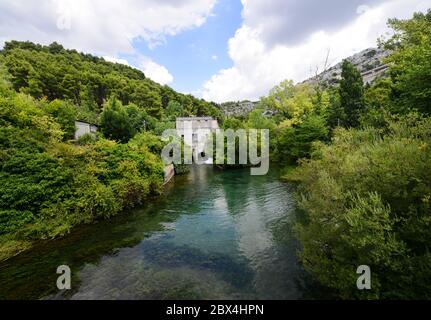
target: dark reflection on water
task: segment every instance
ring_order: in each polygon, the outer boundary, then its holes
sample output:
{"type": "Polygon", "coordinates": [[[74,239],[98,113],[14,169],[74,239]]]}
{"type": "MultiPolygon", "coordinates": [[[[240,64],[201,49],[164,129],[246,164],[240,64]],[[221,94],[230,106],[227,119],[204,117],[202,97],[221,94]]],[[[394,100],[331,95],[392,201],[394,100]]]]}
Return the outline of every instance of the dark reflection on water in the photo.
{"type": "Polygon", "coordinates": [[[293,187],[278,181],[276,168],[263,177],[250,176],[250,170],[215,171],[210,167],[196,167],[189,175],[175,178],[175,183],[169,185],[164,195],[148,204],[145,208],[124,214],[112,220],[78,228],[70,235],[62,239],[40,243],[32,250],[0,265],[0,299],[44,298],[57,299],[276,299],[298,299],[308,295],[304,273],[298,263],[296,254],[297,246],[290,231],[295,215],[293,187]],[[63,264],[68,265],[72,268],[72,291],[60,292],[56,289],[56,267],[63,264]]]}

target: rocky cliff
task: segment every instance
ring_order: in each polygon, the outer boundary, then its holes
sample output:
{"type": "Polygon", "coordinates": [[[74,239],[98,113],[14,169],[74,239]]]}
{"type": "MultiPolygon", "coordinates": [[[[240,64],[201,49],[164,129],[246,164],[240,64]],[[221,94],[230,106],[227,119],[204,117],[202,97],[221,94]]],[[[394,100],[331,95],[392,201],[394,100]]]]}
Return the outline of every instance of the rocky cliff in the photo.
{"type": "MultiPolygon", "coordinates": [[[[388,66],[383,63],[384,58],[385,58],[391,53],[385,49],[375,48],[369,48],[358,53],[346,59],[354,64],[361,73],[364,79],[365,84],[369,83],[370,84],[384,75],[388,68],[388,66]]],[[[341,78],[341,70],[342,62],[339,63],[331,67],[317,76],[303,82],[306,83],[314,84],[319,80],[323,85],[330,86],[337,85],[341,78]]]]}
{"type": "MultiPolygon", "coordinates": [[[[382,62],[390,53],[389,51],[378,48],[369,48],[358,53],[346,59],[354,64],[362,74],[365,84],[371,84],[377,79],[384,76],[389,67],[382,62]]],[[[315,84],[319,81],[325,86],[337,86],[340,80],[341,80],[342,62],[341,62],[329,68],[325,71],[316,76],[304,81],[303,83],[315,84]]],[[[244,101],[239,101],[237,102],[227,102],[220,105],[220,107],[226,116],[237,116],[235,117],[245,116],[257,107],[258,102],[244,101]]]]}
{"type": "Polygon", "coordinates": [[[257,106],[258,102],[244,101],[240,101],[236,102],[230,102],[222,103],[220,106],[221,110],[223,111],[225,115],[229,117],[232,116],[238,117],[247,115],[249,113],[254,110],[257,106]]]}

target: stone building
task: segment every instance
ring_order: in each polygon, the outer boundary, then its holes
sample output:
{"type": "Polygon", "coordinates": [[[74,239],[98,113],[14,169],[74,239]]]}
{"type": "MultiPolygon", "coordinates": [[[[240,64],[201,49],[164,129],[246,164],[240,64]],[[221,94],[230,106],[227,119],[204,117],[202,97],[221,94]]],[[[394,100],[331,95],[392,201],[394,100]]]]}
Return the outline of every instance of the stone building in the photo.
{"type": "MultiPolygon", "coordinates": [[[[176,128],[178,136],[183,137],[185,145],[192,147],[194,156],[195,154],[204,152],[208,137],[219,128],[218,121],[210,117],[187,117],[183,118],[176,118],[176,128]]],[[[212,159],[210,159],[205,163],[212,164],[212,159]]]]}
{"type": "Polygon", "coordinates": [[[76,129],[75,134],[75,140],[77,140],[81,137],[87,134],[94,134],[96,133],[98,129],[97,126],[83,121],[75,121],[75,125],[76,129]]]}

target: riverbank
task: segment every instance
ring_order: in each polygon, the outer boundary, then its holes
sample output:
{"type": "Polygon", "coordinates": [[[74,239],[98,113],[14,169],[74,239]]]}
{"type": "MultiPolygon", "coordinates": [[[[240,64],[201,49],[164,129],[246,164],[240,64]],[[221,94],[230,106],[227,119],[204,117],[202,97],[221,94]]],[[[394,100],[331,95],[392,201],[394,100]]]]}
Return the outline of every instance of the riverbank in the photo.
{"type": "Polygon", "coordinates": [[[280,177],[281,181],[283,181],[287,183],[298,183],[299,181],[295,176],[295,172],[298,168],[298,166],[294,166],[290,165],[292,166],[286,166],[281,170],[280,177]]]}

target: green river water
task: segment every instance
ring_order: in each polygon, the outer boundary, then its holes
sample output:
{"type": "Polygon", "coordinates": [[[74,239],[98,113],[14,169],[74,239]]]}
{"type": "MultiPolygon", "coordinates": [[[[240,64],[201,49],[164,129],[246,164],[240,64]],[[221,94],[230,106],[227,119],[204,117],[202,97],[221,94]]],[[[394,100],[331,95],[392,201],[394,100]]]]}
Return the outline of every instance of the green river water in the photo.
{"type": "Polygon", "coordinates": [[[61,239],[38,243],[32,250],[0,264],[0,299],[299,299],[311,296],[309,282],[297,259],[298,245],[292,235],[291,228],[295,218],[295,205],[292,185],[279,182],[277,168],[272,168],[267,176],[250,176],[250,170],[217,171],[205,166],[198,166],[187,175],[175,177],[174,181],[168,184],[164,195],[149,202],[144,208],[125,213],[111,220],[77,228],[69,235],[61,239]],[[72,289],[68,291],[58,291],[56,284],[57,277],[56,270],[59,265],[69,265],[72,271],[72,289]]]}

